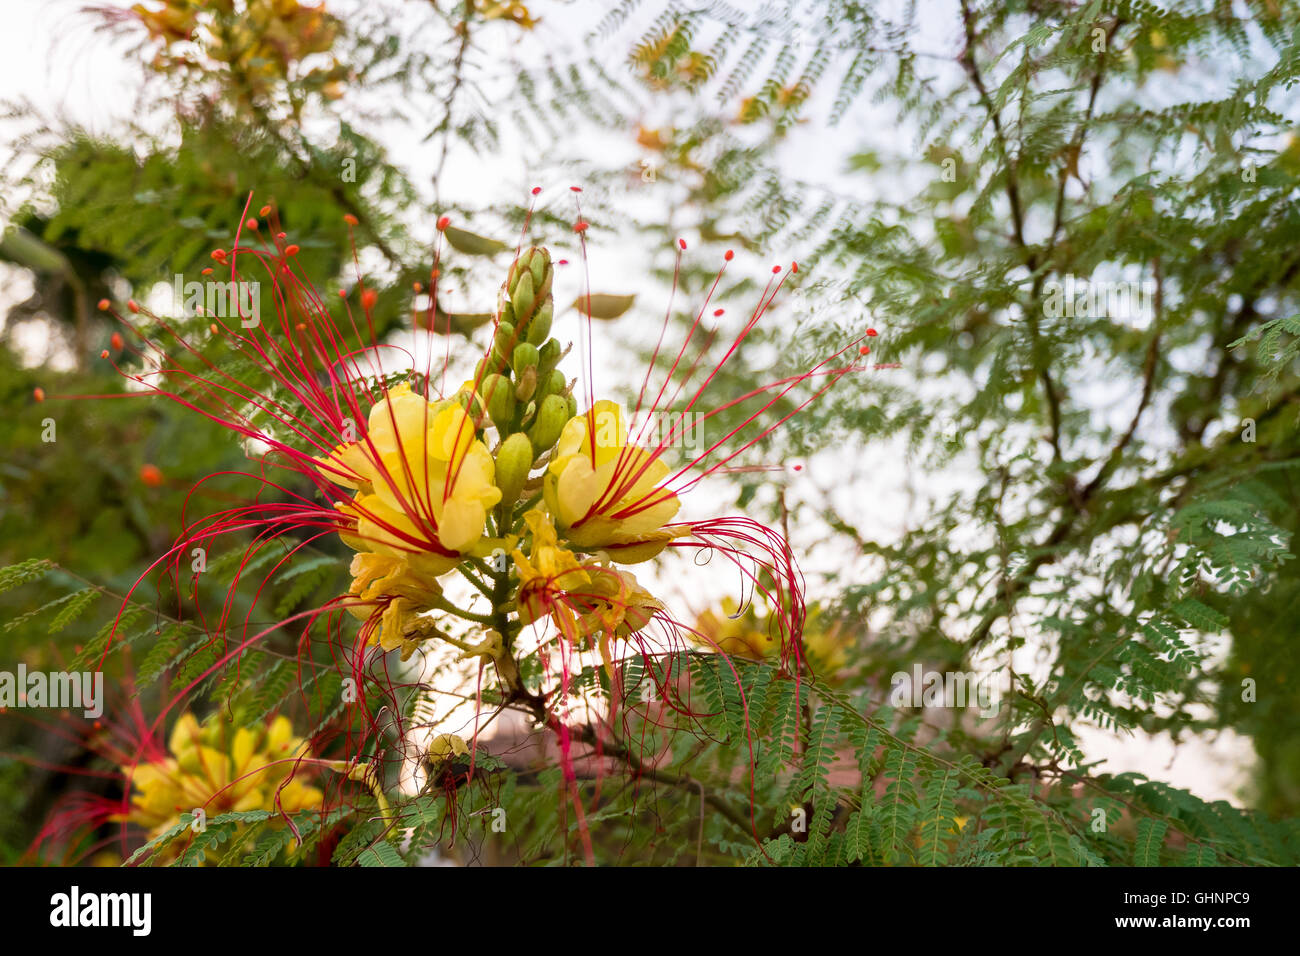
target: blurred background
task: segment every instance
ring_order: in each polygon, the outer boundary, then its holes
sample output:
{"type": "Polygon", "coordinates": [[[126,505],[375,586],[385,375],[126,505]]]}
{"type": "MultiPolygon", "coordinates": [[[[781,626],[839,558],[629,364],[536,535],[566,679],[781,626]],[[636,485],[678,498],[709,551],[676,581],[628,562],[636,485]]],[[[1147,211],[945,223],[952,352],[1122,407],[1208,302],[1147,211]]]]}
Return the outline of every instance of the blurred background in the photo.
{"type": "MultiPolygon", "coordinates": [[[[666,315],[680,338],[730,249],[737,254],[718,295],[733,329],[748,316],[774,264],[800,266],[755,333],[710,386],[715,402],[806,368],[873,328],[861,369],[701,488],[691,506],[701,515],[745,511],[787,531],[799,555],[811,601],[836,638],[828,673],[848,691],[872,696],[912,666],[998,675],[1008,701],[997,727],[950,728],[947,745],[1014,773],[1064,765],[1091,777],[1133,773],[1282,819],[1300,804],[1300,580],[1289,550],[1296,519],[1298,242],[1300,12],[1284,0],[1180,3],[1168,12],[1141,4],[904,2],[622,3],[472,0],[149,0],[135,5],[9,0],[0,53],[4,239],[0,244],[0,566],[28,565],[2,579],[0,663],[55,670],[102,643],[118,600],[176,536],[183,501],[197,477],[245,460],[226,434],[171,405],[128,395],[114,364],[131,365],[98,301],[135,299],[170,315],[174,276],[195,277],[238,225],[246,200],[272,202],[323,292],[355,296],[358,268],[378,291],[379,335],[420,355],[485,341],[483,325],[538,187],[529,237],[578,263],[573,223],[582,204],[593,292],[635,297],[623,313],[597,324],[596,391],[623,394],[639,377],[666,315]],[[411,323],[443,214],[464,232],[446,253],[433,333],[411,323]],[[671,296],[678,237],[687,240],[676,294],[671,296]],[[355,265],[343,215],[357,218],[355,265]]],[[[95,774],[76,722],[13,709],[0,716],[0,860],[20,859],[57,799],[95,774]]],[[[167,695],[170,643],[158,627],[160,654],[145,640],[109,660],[110,680],[151,710],[167,695]]],[[[736,581],[687,561],[652,578],[690,617],[721,608],[736,581]]],[[[344,548],[273,595],[284,614],[347,589],[344,548]]],[[[581,271],[558,275],[556,336],[577,341],[581,271]]],[[[166,594],[138,595],[165,613],[166,594]]]]}

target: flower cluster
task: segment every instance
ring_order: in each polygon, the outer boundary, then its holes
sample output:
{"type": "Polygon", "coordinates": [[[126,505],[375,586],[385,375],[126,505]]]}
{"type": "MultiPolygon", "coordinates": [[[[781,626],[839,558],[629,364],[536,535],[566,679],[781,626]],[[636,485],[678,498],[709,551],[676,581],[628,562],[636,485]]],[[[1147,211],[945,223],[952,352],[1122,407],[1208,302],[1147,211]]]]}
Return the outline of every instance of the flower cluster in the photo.
{"type": "Polygon", "coordinates": [[[169,755],[155,760],[121,767],[132,793],[129,810],[112,818],[141,826],[154,838],[179,822],[182,814],[201,810],[209,818],[228,812],[263,810],[289,814],[322,806],[325,793],[303,781],[297,764],[307,754],[308,744],[294,735],[288,717],[280,716],[263,725],[230,727],[217,717],[202,725],[188,711],[176,721],[168,742],[169,755]]]}
{"type": "MultiPolygon", "coordinates": [[[[675,549],[724,558],[770,611],[765,632],[782,666],[798,664],[805,615],[800,574],[785,537],[751,518],[709,515],[682,521],[683,497],[859,367],[829,363],[858,349],[855,340],[811,370],[728,396],[706,391],[772,303],[789,271],[777,268],[719,362],[709,357],[723,309],[711,307],[722,269],[666,370],[659,364],[672,310],[630,413],[584,389],[582,404],[561,364],[570,349],[553,336],[555,263],[544,247],[519,250],[500,289],[489,341],[470,379],[448,390],[449,357],[438,374],[386,361],[399,351],[374,334],[375,294],[359,276],[356,300],[344,290],[332,308],[296,266],[297,245],[277,231],[273,206],[245,220],[232,248],[214,250],[212,259],[236,281],[253,265],[263,270],[261,322],[204,315],[169,320],[127,303],[143,367],[125,374],[140,386],[177,401],[239,435],[257,467],[219,476],[253,481],[258,493],[201,517],[189,516],[171,551],[155,565],[181,581],[181,561],[227,535],[251,536],[241,570],[272,544],[284,550],[274,568],[286,567],[303,548],[328,547],[335,535],[352,553],[348,594],[250,633],[256,597],[233,647],[229,600],[215,625],[200,617],[225,651],[191,688],[291,621],[304,621],[299,648],[308,648],[316,621],[326,619],[331,654],[339,648],[339,610],[362,622],[344,662],[358,689],[357,705],[377,731],[366,675],[378,652],[398,651],[404,660],[432,641],[495,668],[495,700],[556,731],[568,767],[572,654],[595,652],[613,684],[620,662],[710,642],[705,630],[678,622],[631,570],[675,549]],[[727,424],[687,462],[671,464],[668,456],[688,420],[727,424]],[[670,426],[647,440],[634,423],[643,412],[667,416],[670,426]],[[457,596],[452,577],[474,591],[474,604],[457,596]],[[224,347],[233,362],[208,357],[224,347]],[[247,230],[261,246],[240,242],[247,230]]],[[[135,777],[157,819],[176,802],[160,772],[135,777]]],[[[414,327],[433,330],[439,270],[435,261],[425,323],[413,313],[414,327]]],[[[266,798],[261,784],[235,791],[249,806],[266,798]]],[[[593,296],[578,300],[590,343],[593,296]]],[[[244,763],[211,780],[231,783],[244,763]]],[[[585,259],[585,222],[575,225],[585,259]]],[[[590,345],[579,356],[591,377],[590,345]]],[[[190,597],[198,606],[197,573],[190,597]]]]}

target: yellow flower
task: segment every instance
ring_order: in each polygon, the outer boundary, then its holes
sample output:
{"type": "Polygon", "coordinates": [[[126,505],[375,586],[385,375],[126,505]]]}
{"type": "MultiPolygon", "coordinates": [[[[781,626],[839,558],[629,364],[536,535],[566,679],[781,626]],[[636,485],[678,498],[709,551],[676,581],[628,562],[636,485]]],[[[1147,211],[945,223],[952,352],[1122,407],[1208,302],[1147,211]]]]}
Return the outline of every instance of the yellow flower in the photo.
{"type": "Polygon", "coordinates": [[[528,558],[517,548],[512,553],[520,581],[517,606],[520,623],[525,626],[552,613],[554,603],[565,591],[590,584],[590,577],[573,552],[559,546],[552,518],[543,511],[533,508],[522,517],[533,534],[528,558]]]}
{"type": "Polygon", "coordinates": [[[752,659],[761,659],[779,652],[780,644],[759,620],[752,606],[748,607],[743,614],[738,612],[738,607],[733,599],[725,598],[718,613],[708,609],[700,614],[695,625],[696,634],[690,635],[693,641],[727,655],[752,659]]]}
{"type": "Polygon", "coordinates": [[[419,562],[419,572],[436,576],[452,569],[464,553],[476,553],[482,539],[488,511],[502,498],[494,482],[494,462],[485,445],[475,437],[475,426],[466,411],[454,401],[428,402],[405,383],[394,388],[370,411],[367,434],[362,440],[336,447],[330,455],[316,460],[323,475],[335,483],[358,492],[351,502],[340,503],[339,510],[356,521],[356,534],[342,536],[349,547],[419,562]]]}
{"type": "Polygon", "coordinates": [[[308,744],[293,735],[290,720],[280,715],[267,725],[237,728],[232,735],[222,719],[213,719],[201,728],[193,714],[186,713],[177,721],[169,738],[170,758],[123,769],[135,790],[129,812],[119,818],[145,827],[153,838],[178,823],[182,814],[201,808],[210,819],[225,812],[281,809],[288,814],[322,805],[324,793],[294,776],[296,759],[306,754],[308,744]]]}
{"type": "MultiPolygon", "coordinates": [[[[706,610],[698,616],[691,639],[695,643],[731,656],[757,660],[778,655],[782,649],[771,614],[765,612],[760,615],[752,605],[741,614],[734,600],[725,597],[718,611],[706,610]]],[[[848,648],[852,640],[852,635],[837,623],[823,625],[821,609],[813,604],[807,609],[802,632],[802,652],[818,674],[829,678],[848,664],[848,648]]]]}
{"type": "Polygon", "coordinates": [[[825,676],[829,676],[844,668],[848,661],[847,649],[853,638],[837,622],[826,625],[821,624],[821,608],[814,606],[808,609],[802,637],[804,650],[817,672],[825,676]]]}
{"type": "MultiPolygon", "coordinates": [[[[385,602],[377,631],[372,637],[386,651],[401,647],[403,659],[407,659],[418,644],[418,637],[410,633],[410,622],[422,611],[427,609],[441,594],[442,590],[430,568],[422,556],[396,557],[370,552],[358,552],[353,558],[350,569],[353,579],[349,593],[367,602],[385,602]]],[[[373,604],[348,606],[351,615],[362,620],[368,619],[373,612],[373,604]]]]}
{"type": "Polygon", "coordinates": [[[690,533],[687,529],[669,529],[662,527],[675,516],[681,504],[674,492],[659,486],[669,473],[667,464],[647,450],[627,443],[620,410],[614,402],[600,401],[586,414],[574,417],[565,424],[544,481],[544,498],[562,536],[582,551],[606,550],[617,562],[630,564],[648,560],[659,554],[671,539],[690,533]]]}
{"type": "Polygon", "coordinates": [[[606,669],[613,669],[609,642],[643,629],[664,605],[640,585],[632,574],[601,564],[581,564],[573,553],[559,545],[552,519],[548,513],[534,509],[523,516],[533,535],[529,557],[517,549],[512,554],[520,579],[518,614],[524,626],[548,614],[569,641],[600,634],[599,647],[606,669]]]}

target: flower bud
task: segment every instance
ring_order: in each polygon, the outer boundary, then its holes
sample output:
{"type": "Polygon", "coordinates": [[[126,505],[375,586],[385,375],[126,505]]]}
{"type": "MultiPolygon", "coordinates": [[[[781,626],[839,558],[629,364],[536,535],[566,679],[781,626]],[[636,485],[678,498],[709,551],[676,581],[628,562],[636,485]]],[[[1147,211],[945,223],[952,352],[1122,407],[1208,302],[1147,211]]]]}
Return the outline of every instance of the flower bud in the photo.
{"type": "Polygon", "coordinates": [[[499,325],[494,340],[495,349],[503,355],[509,356],[518,342],[518,338],[514,325],[503,321],[499,325]]]}
{"type": "Polygon", "coordinates": [[[453,403],[458,405],[464,410],[474,423],[476,431],[483,427],[484,403],[478,394],[466,390],[457,393],[453,399],[431,406],[429,414],[431,420],[441,411],[453,403]]]}
{"type": "Polygon", "coordinates": [[[533,313],[535,302],[535,294],[533,280],[531,272],[523,272],[511,292],[511,304],[517,321],[522,325],[526,325],[533,313]]]}
{"type": "Polygon", "coordinates": [[[559,395],[563,393],[567,385],[567,380],[564,374],[556,368],[544,377],[541,389],[542,396],[554,394],[559,395]]]}
{"type": "Polygon", "coordinates": [[[539,348],[539,374],[545,374],[555,368],[562,356],[562,348],[557,340],[551,339],[539,348]]]}
{"type": "Polygon", "coordinates": [[[487,376],[480,387],[486,403],[488,414],[501,433],[507,432],[512,422],[516,408],[516,403],[513,386],[505,376],[494,373],[487,376]]]}
{"type": "Polygon", "coordinates": [[[529,343],[535,346],[541,346],[546,340],[549,335],[552,324],[554,308],[552,298],[547,296],[537,309],[528,326],[526,338],[529,343]]]}
{"type": "Polygon", "coordinates": [[[527,369],[535,369],[540,358],[538,350],[532,345],[525,342],[515,346],[512,357],[512,365],[517,376],[522,376],[527,369]]]}
{"type": "Polygon", "coordinates": [[[532,398],[536,390],[538,382],[536,366],[530,366],[525,368],[519,376],[519,380],[516,390],[516,397],[521,401],[527,401],[532,398]]]}
{"type": "Polygon", "coordinates": [[[549,395],[542,402],[538,409],[535,421],[529,433],[533,448],[539,453],[554,446],[570,416],[567,403],[563,397],[556,395],[549,395]]]}
{"type": "Polygon", "coordinates": [[[534,289],[540,292],[544,289],[546,276],[551,267],[549,253],[545,248],[536,247],[531,250],[530,270],[533,280],[534,289]]]}
{"type": "Polygon", "coordinates": [[[508,505],[517,499],[527,479],[534,458],[532,446],[528,437],[521,433],[515,433],[508,436],[502,443],[497,453],[495,468],[495,481],[502,494],[502,501],[508,505]]]}

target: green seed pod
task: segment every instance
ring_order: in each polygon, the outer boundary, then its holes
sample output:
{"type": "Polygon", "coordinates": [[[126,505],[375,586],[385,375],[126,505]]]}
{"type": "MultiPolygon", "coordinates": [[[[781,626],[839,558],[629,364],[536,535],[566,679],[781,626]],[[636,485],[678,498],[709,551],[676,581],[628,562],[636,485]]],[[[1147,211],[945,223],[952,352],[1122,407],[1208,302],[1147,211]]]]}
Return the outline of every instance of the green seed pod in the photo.
{"type": "Polygon", "coordinates": [[[519,376],[519,380],[516,390],[516,397],[521,401],[527,401],[532,398],[537,389],[538,379],[536,367],[530,366],[525,368],[519,376]]]}
{"type": "Polygon", "coordinates": [[[564,426],[570,417],[564,397],[550,394],[539,406],[536,419],[529,433],[533,447],[539,454],[553,446],[559,438],[564,426]]]}
{"type": "Polygon", "coordinates": [[[554,310],[553,299],[548,295],[538,307],[527,329],[527,341],[534,346],[541,346],[546,340],[549,335],[552,324],[554,310]]]}
{"type": "Polygon", "coordinates": [[[531,272],[523,272],[511,292],[511,303],[516,320],[524,326],[531,318],[534,310],[535,300],[534,284],[531,272]]]}
{"type": "Polygon", "coordinates": [[[508,505],[517,499],[527,479],[534,458],[532,446],[528,437],[521,433],[515,433],[508,436],[502,443],[497,453],[495,471],[495,483],[502,493],[502,502],[508,505]]]}
{"type": "Polygon", "coordinates": [[[578,405],[576,396],[572,394],[567,395],[568,417],[571,419],[577,415],[578,405]]]}
{"type": "Polygon", "coordinates": [[[487,376],[480,387],[486,403],[488,413],[494,423],[503,434],[509,430],[516,408],[516,403],[513,386],[505,376],[493,373],[487,376]]]}
{"type": "Polygon", "coordinates": [[[538,350],[530,344],[525,342],[516,345],[512,357],[512,365],[517,376],[523,376],[525,369],[536,368],[540,358],[538,350]]]}
{"type": "Polygon", "coordinates": [[[501,324],[508,324],[513,328],[516,323],[516,316],[512,304],[506,301],[502,306],[500,317],[501,324]]]}

